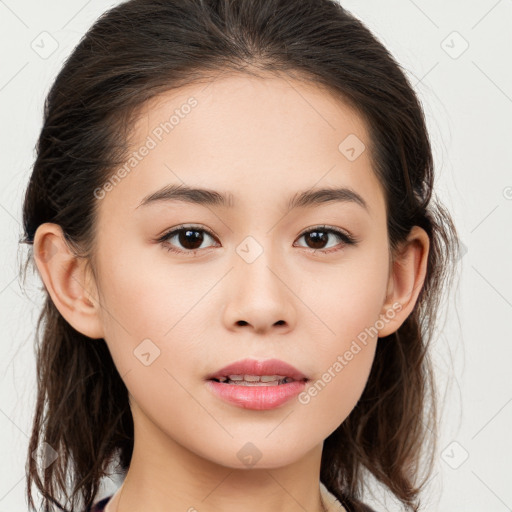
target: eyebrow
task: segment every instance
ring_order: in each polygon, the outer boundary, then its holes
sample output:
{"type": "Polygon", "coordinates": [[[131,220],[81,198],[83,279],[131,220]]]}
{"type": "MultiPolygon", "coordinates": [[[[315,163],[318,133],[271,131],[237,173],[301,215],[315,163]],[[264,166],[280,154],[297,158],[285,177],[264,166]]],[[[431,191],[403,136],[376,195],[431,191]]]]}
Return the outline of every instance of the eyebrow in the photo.
{"type": "MultiPolygon", "coordinates": [[[[136,208],[166,201],[181,201],[189,203],[207,206],[233,208],[235,204],[234,196],[230,193],[222,193],[211,189],[191,187],[183,184],[170,184],[144,197],[140,203],[136,208]]],[[[300,192],[298,192],[289,199],[287,206],[288,210],[311,207],[330,202],[341,202],[354,203],[359,205],[368,211],[369,209],[367,203],[358,193],[351,189],[346,187],[332,188],[311,189],[300,192]]]]}

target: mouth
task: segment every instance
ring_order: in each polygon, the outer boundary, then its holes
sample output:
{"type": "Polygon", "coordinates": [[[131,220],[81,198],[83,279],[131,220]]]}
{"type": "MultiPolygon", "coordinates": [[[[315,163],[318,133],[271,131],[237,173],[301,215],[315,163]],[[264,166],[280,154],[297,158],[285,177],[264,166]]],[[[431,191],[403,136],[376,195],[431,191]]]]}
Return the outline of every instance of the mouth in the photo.
{"type": "Polygon", "coordinates": [[[308,377],[286,362],[276,359],[272,359],[263,361],[259,361],[252,359],[245,359],[229,365],[208,376],[205,379],[227,385],[244,386],[280,386],[295,382],[305,382],[309,381],[308,377]]]}
{"type": "MultiPolygon", "coordinates": [[[[229,375],[224,377],[209,379],[210,380],[221,383],[230,385],[247,386],[275,386],[287,384],[291,382],[296,382],[296,380],[291,377],[279,375],[229,375]]],[[[309,379],[303,378],[302,381],[306,382],[309,379]]]]}
{"type": "Polygon", "coordinates": [[[207,376],[206,380],[207,388],[218,398],[236,407],[258,411],[269,410],[284,406],[300,393],[304,391],[306,384],[310,379],[294,367],[286,362],[275,359],[260,361],[252,359],[245,359],[231,364],[207,376]]]}

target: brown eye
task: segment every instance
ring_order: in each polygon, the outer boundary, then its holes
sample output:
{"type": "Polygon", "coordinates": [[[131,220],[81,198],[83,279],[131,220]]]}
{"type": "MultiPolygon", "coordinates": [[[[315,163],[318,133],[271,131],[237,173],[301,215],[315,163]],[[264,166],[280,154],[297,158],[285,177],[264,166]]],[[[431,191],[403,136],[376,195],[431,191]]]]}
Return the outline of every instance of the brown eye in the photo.
{"type": "Polygon", "coordinates": [[[193,226],[185,226],[176,228],[162,236],[158,241],[164,245],[166,249],[172,252],[183,253],[194,253],[197,251],[208,247],[202,247],[203,243],[210,238],[214,239],[213,235],[205,229],[193,226]]]}
{"type": "Polygon", "coordinates": [[[329,240],[329,234],[326,233],[326,231],[319,231],[315,230],[307,233],[304,235],[305,239],[310,247],[314,249],[322,249],[329,240]]]}
{"type": "Polygon", "coordinates": [[[319,226],[303,233],[300,238],[304,238],[306,242],[306,247],[315,251],[319,250],[320,252],[327,253],[333,252],[342,248],[346,245],[353,245],[357,242],[353,237],[337,229],[319,226]],[[327,245],[332,239],[335,243],[338,238],[338,246],[341,239],[341,248],[336,249],[336,245],[328,247],[327,245]]]}
{"type": "Polygon", "coordinates": [[[197,230],[186,229],[184,230],[180,230],[177,235],[177,239],[181,246],[187,249],[192,250],[199,249],[203,242],[204,237],[201,231],[197,230]]]}

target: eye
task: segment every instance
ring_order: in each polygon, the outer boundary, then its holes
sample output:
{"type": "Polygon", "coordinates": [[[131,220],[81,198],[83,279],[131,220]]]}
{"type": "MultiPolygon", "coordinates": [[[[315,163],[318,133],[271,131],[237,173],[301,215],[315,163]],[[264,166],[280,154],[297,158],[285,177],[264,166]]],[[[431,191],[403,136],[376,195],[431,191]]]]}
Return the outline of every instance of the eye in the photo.
{"type": "MultiPolygon", "coordinates": [[[[202,247],[205,237],[216,240],[215,236],[209,231],[198,226],[188,225],[180,225],[167,232],[157,240],[168,251],[189,256],[193,256],[199,251],[208,247],[202,247]],[[177,248],[175,244],[180,244],[182,249],[177,248]]],[[[304,232],[299,238],[304,238],[311,247],[306,247],[315,252],[323,255],[338,251],[347,245],[355,245],[359,242],[351,235],[333,227],[323,226],[318,226],[304,232]],[[341,248],[339,243],[333,247],[325,249],[325,244],[328,243],[330,236],[341,241],[341,248]]]]}
{"type": "Polygon", "coordinates": [[[165,234],[157,240],[160,243],[169,251],[181,254],[193,255],[199,250],[204,248],[202,245],[205,240],[205,236],[215,240],[213,234],[203,228],[196,226],[178,226],[165,234]],[[171,243],[173,240],[177,243],[181,244],[183,250],[177,248],[171,243]]]}
{"type": "Polygon", "coordinates": [[[317,227],[310,229],[302,234],[299,239],[304,237],[313,247],[308,247],[316,253],[318,251],[322,254],[328,254],[340,250],[347,245],[356,245],[358,241],[351,235],[336,228],[325,226],[317,226],[317,227]],[[333,235],[342,241],[341,247],[336,246],[325,251],[325,245],[329,239],[329,235],[333,235]]]}

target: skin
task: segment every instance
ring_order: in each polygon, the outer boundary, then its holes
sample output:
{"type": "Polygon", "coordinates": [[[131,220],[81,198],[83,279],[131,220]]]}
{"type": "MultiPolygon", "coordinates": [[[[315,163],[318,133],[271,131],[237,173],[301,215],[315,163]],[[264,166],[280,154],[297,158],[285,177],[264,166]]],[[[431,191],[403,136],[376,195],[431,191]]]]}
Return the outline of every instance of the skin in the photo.
{"type": "Polygon", "coordinates": [[[243,357],[284,359],[310,378],[310,387],[347,351],[359,334],[393,311],[393,317],[377,330],[380,338],[395,332],[413,309],[425,277],[429,236],[416,226],[394,261],[390,260],[383,190],[371,167],[369,149],[351,162],[337,147],[351,133],[369,147],[368,131],[359,116],[343,102],[317,86],[288,78],[232,75],[168,92],[146,104],[133,130],[133,149],[139,148],[157,125],[193,96],[199,104],[100,201],[95,277],[66,244],[59,226],[47,222],[37,229],[34,248],[38,270],[58,310],[73,327],[99,344],[103,338],[129,391],[135,431],[133,460],[125,481],[107,507],[107,512],[170,511],[278,512],[321,511],[319,484],[322,442],[346,419],[365,389],[379,337],[371,336],[349,363],[305,405],[293,399],[274,410],[256,411],[230,405],[213,395],[205,386],[205,376],[243,357]],[[143,197],[172,182],[233,193],[233,208],[164,201],[138,208],[143,197]],[[368,211],[353,202],[331,202],[287,212],[286,201],[297,192],[325,186],[349,186],[366,200],[368,211]],[[191,256],[176,236],[169,242],[183,254],[172,253],[155,240],[178,224],[192,224],[213,232],[215,239],[206,235],[196,255],[191,256]],[[358,245],[346,245],[333,233],[318,251],[303,231],[324,224],[347,231],[359,240],[358,245]],[[133,355],[142,340],[149,338],[161,353],[148,367],[133,355]],[[236,249],[250,234],[263,251],[251,264],[241,258],[236,249]],[[262,457],[251,467],[236,455],[247,442],[255,446],[262,457]],[[320,252],[337,247],[341,250],[322,256],[320,252]]]}

